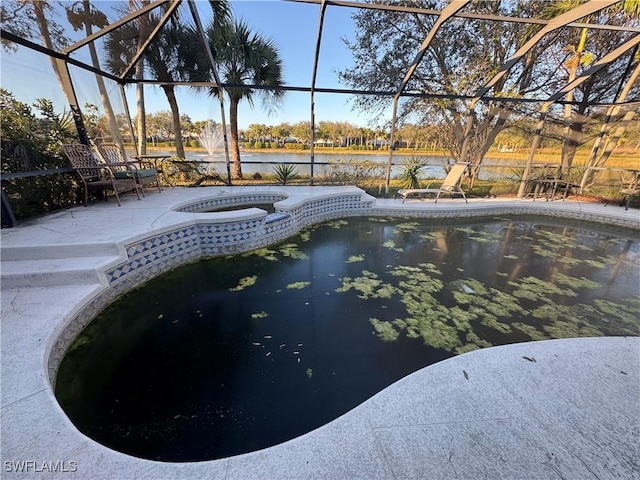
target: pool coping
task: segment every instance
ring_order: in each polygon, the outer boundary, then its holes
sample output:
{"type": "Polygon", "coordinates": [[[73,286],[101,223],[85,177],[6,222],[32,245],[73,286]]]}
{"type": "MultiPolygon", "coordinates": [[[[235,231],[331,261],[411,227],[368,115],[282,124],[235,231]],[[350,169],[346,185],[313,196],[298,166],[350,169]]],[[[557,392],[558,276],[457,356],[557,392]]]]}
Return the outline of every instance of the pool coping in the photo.
{"type": "MultiPolygon", "coordinates": [[[[2,461],[52,461],[59,470],[75,461],[75,471],[38,472],[38,478],[74,475],[83,478],[104,478],[109,471],[116,478],[293,478],[389,478],[416,476],[425,460],[419,451],[408,456],[395,450],[397,438],[385,440],[387,434],[438,425],[495,426],[495,420],[504,416],[465,420],[470,413],[458,410],[459,420],[443,412],[446,423],[426,418],[414,423],[385,424],[388,418],[410,416],[418,406],[408,407],[400,390],[420,385],[428,391],[439,385],[431,376],[440,374],[450,393],[469,385],[468,378],[459,379],[460,365],[470,375],[483,362],[496,363],[516,375],[531,374],[530,382],[552,381],[554,387],[567,389],[555,399],[576,415],[563,398],[588,398],[588,392],[570,380],[584,367],[577,353],[564,374],[555,371],[550,380],[539,377],[521,357],[532,355],[536,358],[564,358],[572,348],[598,359],[589,389],[610,383],[602,375],[613,364],[619,364],[625,381],[636,384],[608,386],[621,389],[620,400],[640,417],[637,392],[640,351],[640,338],[612,338],[557,340],[493,348],[459,356],[426,368],[397,382],[334,422],[288,442],[264,450],[225,459],[189,464],[172,464],[139,459],[111,451],[79,433],[58,406],[47,378],[51,373],[50,353],[63,335],[69,343],[78,331],[68,323],[82,315],[93,298],[105,298],[109,283],[106,271],[121,263],[132,243],[167,234],[170,230],[201,227],[211,220],[212,214],[174,212],[171,206],[231,193],[287,194],[281,213],[289,216],[271,223],[272,236],[264,238],[270,243],[292,229],[343,215],[381,215],[449,218],[509,214],[531,214],[609,223],[640,231],[640,219],[636,211],[577,202],[545,202],[473,199],[468,205],[457,199],[434,202],[373,199],[356,187],[233,187],[216,187],[201,189],[168,189],[161,194],[150,192],[142,202],[127,199],[120,209],[109,203],[76,208],[2,232],[3,272],[8,263],[43,249],[61,257],[58,263],[44,253],[36,260],[64,279],[60,267],[70,252],[87,262],[87,270],[99,270],[94,281],[73,285],[21,286],[2,289],[2,461]],[[310,217],[298,210],[306,203],[330,199],[328,204],[318,204],[310,217]],[[372,413],[382,399],[390,405],[385,412],[372,413]],[[99,214],[104,224],[90,226],[88,220],[99,214]],[[330,203],[334,197],[350,197],[342,204],[330,203]],[[278,233],[272,225],[288,225],[278,233]],[[358,197],[366,205],[361,208],[353,198],[358,197]],[[457,383],[451,383],[452,372],[456,372],[457,383]],[[331,451],[340,461],[326,457],[331,451]],[[109,212],[109,223],[101,212],[109,212]]],[[[518,465],[527,464],[530,472],[570,471],[583,472],[570,459],[576,455],[567,445],[572,442],[543,419],[542,411],[530,418],[518,411],[525,406],[535,412],[537,406],[521,398],[524,394],[540,397],[529,383],[512,391],[497,369],[490,388],[478,384],[472,394],[500,403],[502,397],[495,392],[505,390],[503,398],[518,398],[508,407],[519,412],[517,426],[496,430],[489,443],[505,435],[514,435],[525,426],[537,434],[564,438],[557,447],[570,453],[562,461],[541,458],[540,466],[516,455],[518,465]],[[544,470],[530,470],[545,465],[544,470]]],[[[218,218],[260,223],[261,229],[267,228],[265,211],[253,209],[218,218]]],[[[447,476],[454,470],[450,457],[434,461],[433,468],[447,476]]],[[[615,426],[624,431],[620,441],[628,443],[633,418],[615,426]]],[[[605,473],[618,469],[623,473],[632,463],[604,463],[605,473]]],[[[29,477],[34,471],[20,473],[3,469],[8,478],[29,477]]],[[[426,441],[422,434],[404,438],[404,442],[426,441]]],[[[592,415],[606,416],[589,400],[592,415]]],[[[561,418],[556,418],[558,426],[567,423],[561,418]]],[[[490,471],[491,462],[480,462],[490,471]]],[[[455,444],[463,438],[450,437],[455,444]]],[[[593,443],[593,433],[585,445],[593,443]]],[[[545,366],[538,360],[535,367],[545,366]]],[[[471,448],[463,442],[459,446],[471,448]]]]}

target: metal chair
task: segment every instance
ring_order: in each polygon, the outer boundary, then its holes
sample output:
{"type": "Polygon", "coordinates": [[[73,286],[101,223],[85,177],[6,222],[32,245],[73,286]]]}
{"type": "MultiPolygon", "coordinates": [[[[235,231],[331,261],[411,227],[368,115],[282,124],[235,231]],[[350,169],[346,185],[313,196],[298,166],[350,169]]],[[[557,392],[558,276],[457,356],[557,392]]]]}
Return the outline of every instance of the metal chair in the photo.
{"type": "Polygon", "coordinates": [[[631,180],[625,180],[624,176],[621,173],[621,187],[619,193],[624,196],[621,205],[625,205],[625,210],[628,210],[630,202],[632,197],[636,195],[640,195],[640,171],[632,171],[632,176],[631,180]]]}
{"type": "Polygon", "coordinates": [[[89,191],[97,191],[104,192],[108,190],[114,191],[118,206],[121,206],[119,193],[130,191],[135,191],[138,198],[140,201],[140,187],[133,177],[127,178],[116,178],[110,167],[104,163],[98,162],[89,146],[82,144],[66,144],[61,146],[63,152],[82,181],[84,188],[84,205],[88,206],[89,191]]]}
{"type": "MultiPolygon", "coordinates": [[[[112,144],[101,144],[96,146],[99,155],[104,161],[113,171],[116,179],[123,179],[134,178],[141,187],[154,184],[157,186],[159,192],[162,192],[162,185],[156,168],[149,162],[144,162],[140,160],[131,161],[123,157],[123,153],[118,145],[112,144]]],[[[144,190],[142,190],[143,195],[144,197],[144,190]]]]}

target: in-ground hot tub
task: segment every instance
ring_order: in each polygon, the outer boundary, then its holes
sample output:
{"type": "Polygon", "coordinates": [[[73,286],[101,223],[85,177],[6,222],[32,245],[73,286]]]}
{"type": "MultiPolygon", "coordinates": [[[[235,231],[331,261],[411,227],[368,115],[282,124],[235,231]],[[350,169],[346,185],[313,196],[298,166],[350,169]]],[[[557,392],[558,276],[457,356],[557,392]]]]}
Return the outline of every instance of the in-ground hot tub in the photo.
{"type": "Polygon", "coordinates": [[[276,210],[275,203],[285,200],[290,196],[283,193],[257,192],[248,192],[239,194],[233,193],[226,193],[223,191],[217,196],[181,205],[175,208],[176,211],[191,213],[199,213],[216,212],[233,211],[252,208],[259,208],[273,214],[276,210]]]}

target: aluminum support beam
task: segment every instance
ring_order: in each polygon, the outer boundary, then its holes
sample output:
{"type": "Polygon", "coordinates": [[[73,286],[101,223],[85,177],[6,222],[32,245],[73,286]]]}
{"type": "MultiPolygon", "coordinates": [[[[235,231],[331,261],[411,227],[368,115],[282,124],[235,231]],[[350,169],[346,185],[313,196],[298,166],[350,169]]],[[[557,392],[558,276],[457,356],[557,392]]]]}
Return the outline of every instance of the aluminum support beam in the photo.
{"type": "Polygon", "coordinates": [[[69,54],[96,40],[118,28],[153,10],[160,7],[164,4],[169,3],[170,0],[160,0],[145,6],[134,12],[86,37],[82,40],[75,43],[63,50],[64,53],[69,54]]]}
{"type": "Polygon", "coordinates": [[[136,152],[138,152],[138,142],[136,137],[136,133],[134,128],[127,99],[126,94],[125,88],[123,84],[119,84],[121,96],[123,104],[124,111],[126,116],[130,134],[132,139],[132,143],[136,152]]]}
{"type": "Polygon", "coordinates": [[[197,9],[196,2],[193,0],[188,0],[188,4],[198,31],[200,34],[202,43],[209,61],[216,84],[221,114],[221,121],[223,132],[223,140],[225,152],[225,158],[227,173],[227,181],[228,185],[232,185],[231,164],[229,154],[229,145],[228,140],[226,119],[224,105],[224,91],[221,85],[220,79],[216,68],[214,58],[199,15],[197,9]]]}
{"type": "Polygon", "coordinates": [[[518,193],[518,197],[523,197],[526,185],[535,153],[544,124],[546,115],[552,104],[572,90],[576,88],[592,76],[615,61],[621,56],[633,48],[640,44],[640,35],[637,35],[603,57],[586,70],[579,76],[552,95],[545,101],[540,110],[540,117],[532,143],[518,193]]]}
{"type": "Polygon", "coordinates": [[[320,7],[318,29],[316,44],[312,77],[312,82],[310,92],[310,130],[311,128],[310,135],[311,140],[310,149],[310,184],[314,185],[314,172],[315,150],[315,97],[317,73],[318,64],[321,45],[324,17],[326,10],[326,4],[324,0],[321,0],[320,7]]]}
{"type": "Polygon", "coordinates": [[[124,79],[129,76],[130,72],[134,69],[136,65],[152,42],[180,5],[183,0],[175,0],[174,2],[167,10],[150,34],[145,40],[142,45],[138,45],[138,51],[122,74],[120,78],[124,79]]]}
{"type": "Polygon", "coordinates": [[[389,157],[386,171],[385,188],[385,193],[389,193],[389,188],[394,145],[394,137],[397,120],[397,110],[399,99],[424,56],[427,50],[443,23],[456,15],[462,8],[468,4],[471,0],[452,0],[450,4],[442,11],[423,41],[412,63],[398,86],[393,102],[393,111],[390,134],[389,157]]]}
{"type": "Polygon", "coordinates": [[[91,145],[86,130],[82,114],[75,91],[68,67],[67,62],[63,59],[56,58],[54,61],[56,62],[60,76],[61,87],[69,103],[70,107],[77,131],[80,142],[86,145],[91,145]]]}

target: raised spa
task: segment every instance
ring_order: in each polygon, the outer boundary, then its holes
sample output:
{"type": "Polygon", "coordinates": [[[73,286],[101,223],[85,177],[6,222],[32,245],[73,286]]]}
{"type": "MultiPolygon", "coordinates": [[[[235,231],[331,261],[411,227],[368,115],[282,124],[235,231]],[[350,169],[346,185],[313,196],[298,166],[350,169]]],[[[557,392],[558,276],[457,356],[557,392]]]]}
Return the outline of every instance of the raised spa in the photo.
{"type": "Polygon", "coordinates": [[[353,218],[316,225],[285,242],[245,254],[199,261],[164,274],[120,298],[95,318],[72,344],[60,366],[56,384],[56,397],[73,423],[86,435],[113,449],[139,457],[167,461],[194,461],[214,459],[261,449],[294,438],[331,421],[407,374],[456,354],[493,345],[561,337],[640,334],[640,239],[626,232],[608,233],[592,228],[539,219],[484,218],[462,224],[410,219],[353,218]]]}
{"type": "Polygon", "coordinates": [[[258,192],[252,192],[241,194],[227,194],[223,193],[214,197],[188,203],[177,207],[176,210],[181,212],[198,213],[233,211],[252,208],[259,208],[264,210],[268,213],[274,213],[276,209],[274,203],[287,199],[287,195],[280,193],[258,192]]]}

